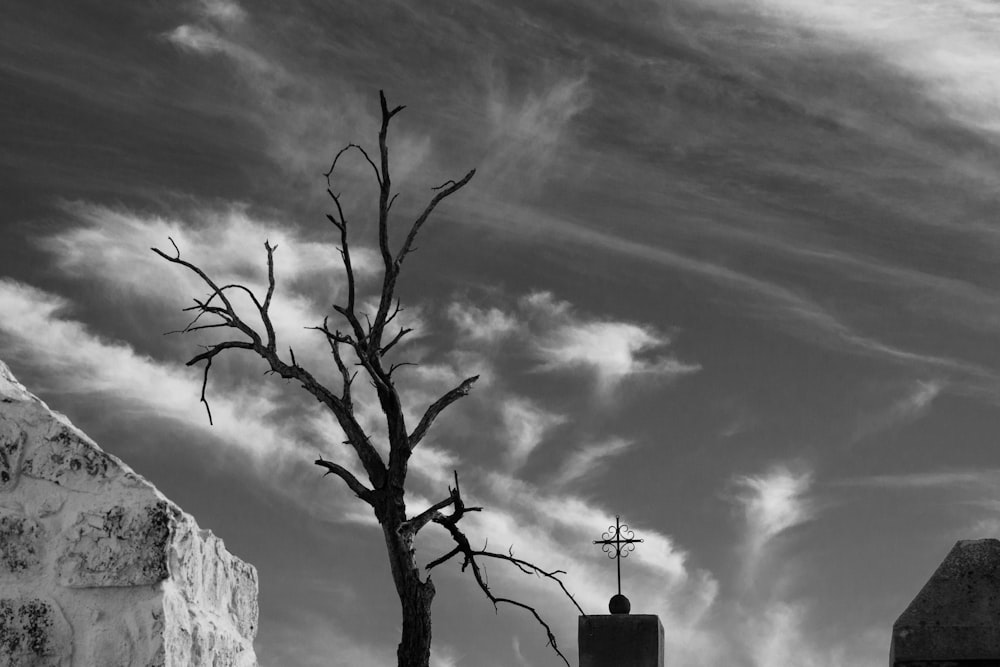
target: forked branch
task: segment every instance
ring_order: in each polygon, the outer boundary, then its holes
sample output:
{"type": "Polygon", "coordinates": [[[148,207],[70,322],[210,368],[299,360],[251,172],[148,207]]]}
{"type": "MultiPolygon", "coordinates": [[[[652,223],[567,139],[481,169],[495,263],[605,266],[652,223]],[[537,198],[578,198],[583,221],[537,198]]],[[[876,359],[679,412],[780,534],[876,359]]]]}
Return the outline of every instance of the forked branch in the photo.
{"type": "Polygon", "coordinates": [[[569,667],[569,661],[559,648],[551,627],[534,607],[520,601],[494,594],[488,583],[484,570],[477,558],[487,558],[509,562],[522,572],[555,581],[566,596],[583,616],[585,614],[560,577],[565,572],[560,570],[548,571],[528,561],[515,557],[512,549],[506,554],[473,548],[464,532],[457,525],[467,511],[481,511],[480,507],[466,508],[461,497],[456,471],[454,488],[449,488],[449,498],[441,501],[411,520],[412,523],[422,519],[424,523],[431,521],[444,527],[449,532],[456,546],[444,555],[429,562],[424,569],[428,571],[460,555],[464,558],[461,567],[463,572],[470,568],[477,584],[496,609],[503,603],[529,612],[542,627],[546,633],[548,644],[562,660],[569,667]],[[439,510],[450,505],[454,508],[451,514],[443,515],[439,510]]]}
{"type": "MultiPolygon", "coordinates": [[[[210,406],[206,396],[208,376],[214,358],[227,349],[243,349],[252,351],[268,363],[269,370],[283,378],[299,381],[300,385],[333,413],[365,469],[371,483],[377,487],[384,483],[387,470],[384,462],[355,417],[350,402],[349,384],[342,396],[337,396],[292,358],[292,363],[288,364],[278,355],[276,336],[269,310],[275,287],[273,252],[276,248],[265,242],[268,266],[268,287],[264,301],[259,300],[252,290],[237,284],[221,286],[199,267],[182,258],[176,243],[170,238],[175,254],[171,256],[154,247],[153,252],[170,262],[184,267],[197,275],[211,290],[209,297],[203,301],[195,300],[195,306],[185,309],[196,311],[195,319],[181,332],[188,332],[217,326],[234,328],[244,334],[249,340],[230,340],[207,346],[205,350],[188,361],[187,366],[205,362],[201,392],[201,402],[205,404],[211,424],[212,418],[210,406]],[[244,292],[253,304],[265,331],[264,337],[241,316],[227,295],[228,290],[238,290],[244,292]],[[203,325],[196,324],[203,315],[216,316],[221,321],[203,325]],[[221,306],[211,305],[217,299],[221,306]]],[[[346,479],[354,492],[363,497],[361,490],[346,479]]]]}

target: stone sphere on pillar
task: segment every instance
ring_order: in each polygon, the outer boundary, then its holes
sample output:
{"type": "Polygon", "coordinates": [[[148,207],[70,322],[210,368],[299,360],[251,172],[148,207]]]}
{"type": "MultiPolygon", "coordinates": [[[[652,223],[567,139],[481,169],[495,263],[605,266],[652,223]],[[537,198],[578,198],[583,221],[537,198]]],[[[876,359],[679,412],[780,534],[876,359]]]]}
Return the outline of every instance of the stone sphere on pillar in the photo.
{"type": "Polygon", "coordinates": [[[620,593],[615,595],[610,599],[609,608],[611,614],[629,614],[631,607],[629,599],[620,593]]]}

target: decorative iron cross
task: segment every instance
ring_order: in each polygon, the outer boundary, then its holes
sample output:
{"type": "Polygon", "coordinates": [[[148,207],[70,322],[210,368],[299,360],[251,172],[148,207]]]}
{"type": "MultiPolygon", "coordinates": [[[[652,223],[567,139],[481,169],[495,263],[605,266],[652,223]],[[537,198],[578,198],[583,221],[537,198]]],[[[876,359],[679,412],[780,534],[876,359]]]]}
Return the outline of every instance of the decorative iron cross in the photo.
{"type": "Polygon", "coordinates": [[[602,550],[611,558],[616,559],[617,565],[618,595],[621,595],[621,558],[627,557],[635,548],[635,544],[644,541],[640,539],[636,539],[634,531],[628,528],[627,524],[620,524],[620,516],[616,515],[616,524],[602,534],[602,540],[596,540],[592,543],[603,545],[602,550]]]}

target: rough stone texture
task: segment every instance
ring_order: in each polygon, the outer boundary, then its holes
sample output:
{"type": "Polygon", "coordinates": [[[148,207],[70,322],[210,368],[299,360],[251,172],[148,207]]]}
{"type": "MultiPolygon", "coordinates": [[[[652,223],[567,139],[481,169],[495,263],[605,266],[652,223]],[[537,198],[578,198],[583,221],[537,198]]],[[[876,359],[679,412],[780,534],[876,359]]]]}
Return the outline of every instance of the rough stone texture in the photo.
{"type": "Polygon", "coordinates": [[[664,667],[664,629],[657,615],[643,615],[613,614],[580,616],[578,624],[579,667],[664,667]]]}
{"type": "Polygon", "coordinates": [[[37,598],[15,598],[11,599],[0,599],[0,667],[20,667],[30,665],[34,667],[61,667],[68,665],[71,652],[70,630],[62,613],[52,600],[37,598]]]}
{"type": "Polygon", "coordinates": [[[890,663],[893,667],[944,666],[1000,664],[1000,539],[983,539],[958,542],[893,626],[890,663]]]}
{"type": "Polygon", "coordinates": [[[15,512],[0,510],[0,579],[9,575],[23,576],[28,573],[37,573],[42,567],[43,544],[45,536],[44,528],[39,521],[15,512]]]}
{"type": "Polygon", "coordinates": [[[20,467],[22,455],[27,436],[25,432],[14,427],[12,423],[0,419],[0,493],[11,490],[17,485],[20,474],[20,467]]]}
{"type": "Polygon", "coordinates": [[[253,645],[258,619],[256,569],[227,552],[223,543],[117,458],[102,451],[99,446],[26,390],[0,361],[0,667],[127,667],[256,667],[253,645]]]}
{"type": "Polygon", "coordinates": [[[114,459],[99,449],[97,445],[68,425],[57,425],[53,432],[45,435],[41,441],[36,443],[31,452],[26,454],[21,473],[41,480],[46,480],[73,490],[96,491],[114,481],[123,471],[114,459]]]}
{"type": "Polygon", "coordinates": [[[62,533],[57,568],[60,585],[73,587],[132,586],[154,584],[168,577],[167,548],[172,536],[172,511],[179,515],[179,509],[168,507],[166,502],[159,501],[150,505],[135,507],[114,506],[94,512],[80,512],[75,523],[62,533]]]}

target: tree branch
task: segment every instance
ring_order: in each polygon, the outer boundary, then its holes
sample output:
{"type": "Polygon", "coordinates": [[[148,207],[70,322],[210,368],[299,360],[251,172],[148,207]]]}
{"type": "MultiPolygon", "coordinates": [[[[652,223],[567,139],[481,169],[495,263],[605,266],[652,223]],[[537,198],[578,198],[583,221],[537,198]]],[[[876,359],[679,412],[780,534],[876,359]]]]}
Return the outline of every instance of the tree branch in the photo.
{"type": "Polygon", "coordinates": [[[448,392],[432,404],[428,408],[418,424],[409,437],[409,446],[411,450],[422,440],[439,414],[454,402],[468,394],[473,384],[480,378],[476,375],[466,379],[456,387],[448,392]]]}
{"type": "Polygon", "coordinates": [[[379,354],[383,356],[397,344],[405,336],[413,331],[412,328],[401,328],[394,338],[380,349],[379,354]]]}
{"type": "Polygon", "coordinates": [[[331,177],[336,167],[338,161],[342,154],[353,148],[360,152],[368,163],[374,170],[376,178],[381,185],[381,181],[378,169],[363,147],[354,143],[350,143],[339,151],[336,155],[328,171],[323,173],[326,178],[329,187],[331,177]]]}
{"type": "MultiPolygon", "coordinates": [[[[479,587],[497,610],[500,604],[506,604],[520,608],[530,613],[543,628],[548,640],[548,644],[563,661],[569,667],[568,660],[558,647],[555,635],[549,625],[534,607],[516,600],[495,595],[490,588],[479,563],[477,557],[490,558],[509,562],[526,574],[532,574],[555,581],[581,614],[586,615],[559,577],[564,572],[560,570],[548,571],[528,561],[514,557],[512,550],[505,554],[473,549],[466,535],[457,525],[467,511],[478,511],[482,508],[466,508],[459,492],[457,471],[455,477],[455,488],[450,490],[449,498],[436,504],[442,506],[453,505],[455,509],[451,515],[446,516],[437,511],[432,512],[429,520],[442,526],[447,530],[456,544],[452,550],[427,564],[425,570],[429,571],[458,555],[464,556],[461,568],[463,572],[470,568],[479,587]]],[[[430,508],[410,521],[415,521],[431,511],[430,508]]]]}
{"type": "MultiPolygon", "coordinates": [[[[176,255],[172,257],[155,248],[154,252],[169,262],[183,266],[198,275],[212,290],[211,296],[204,303],[196,301],[195,309],[218,316],[249,337],[250,341],[227,341],[210,346],[207,350],[191,359],[188,366],[205,360],[208,367],[212,359],[224,350],[236,348],[251,350],[267,362],[270,370],[283,378],[296,380],[305,389],[333,413],[366,471],[372,484],[377,488],[384,484],[387,472],[386,465],[355,417],[349,405],[316,380],[314,376],[297,363],[287,364],[277,355],[274,331],[268,311],[256,298],[250,290],[241,285],[227,285],[221,288],[199,267],[181,258],[179,250],[171,238],[176,255]],[[257,331],[241,319],[225,293],[226,289],[239,289],[248,293],[262,319],[268,338],[266,345],[257,331]],[[217,296],[224,305],[224,309],[208,305],[217,296]]],[[[269,294],[273,294],[274,279],[273,268],[273,249],[269,244],[265,244],[268,250],[269,262],[269,294]]],[[[211,423],[211,412],[204,394],[207,383],[207,367],[202,388],[202,399],[208,410],[211,423]]],[[[271,304],[266,298],[264,303],[271,304]]]]}
{"type": "MultiPolygon", "coordinates": [[[[402,525],[401,530],[407,532],[411,535],[415,535],[438,514],[440,510],[455,503],[455,496],[453,492],[449,497],[439,501],[422,512],[408,520],[402,525]]],[[[431,569],[429,565],[427,569],[431,569]]]]}
{"type": "Polygon", "coordinates": [[[329,344],[335,363],[342,378],[342,391],[341,398],[348,410],[353,409],[351,393],[351,387],[356,373],[352,374],[347,367],[341,355],[339,346],[343,343],[354,347],[356,343],[353,339],[338,332],[331,332],[328,327],[328,317],[325,316],[322,327],[307,327],[307,329],[319,331],[325,335],[329,344]]]}
{"type": "Polygon", "coordinates": [[[321,455],[314,463],[316,465],[327,469],[326,475],[333,474],[341,478],[356,495],[370,505],[374,506],[374,491],[363,484],[348,470],[339,464],[324,460],[321,455]]]}
{"type": "Polygon", "coordinates": [[[432,212],[440,202],[466,185],[472,178],[475,174],[476,170],[472,168],[459,182],[449,181],[444,185],[439,186],[440,190],[414,222],[406,238],[395,259],[396,264],[401,264],[411,249],[411,247],[420,229],[432,212]],[[451,182],[451,186],[446,184],[451,182]]]}

